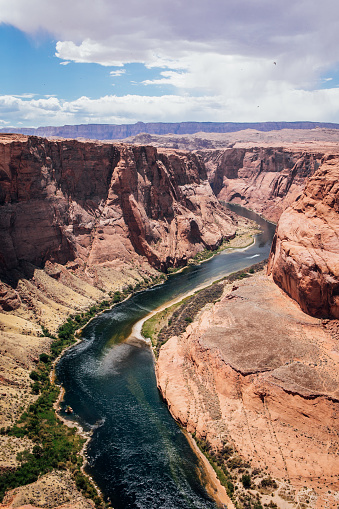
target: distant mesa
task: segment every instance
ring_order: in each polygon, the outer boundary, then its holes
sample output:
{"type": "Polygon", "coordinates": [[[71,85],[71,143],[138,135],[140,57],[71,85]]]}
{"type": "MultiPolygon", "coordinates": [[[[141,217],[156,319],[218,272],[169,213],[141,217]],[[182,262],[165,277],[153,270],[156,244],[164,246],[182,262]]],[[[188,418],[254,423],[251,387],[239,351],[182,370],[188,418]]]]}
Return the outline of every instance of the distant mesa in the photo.
{"type": "Polygon", "coordinates": [[[0,129],[0,133],[16,133],[28,135],[33,135],[45,137],[84,138],[90,139],[109,140],[121,139],[137,135],[142,133],[159,135],[172,134],[182,135],[187,134],[194,134],[199,132],[212,133],[227,133],[236,132],[247,129],[253,129],[264,132],[275,130],[290,129],[309,129],[322,128],[339,129],[339,124],[331,123],[301,121],[303,122],[270,122],[248,123],[222,122],[189,122],[167,123],[150,123],[138,122],[134,124],[124,124],[120,125],[108,124],[90,124],[55,126],[47,126],[35,128],[4,128],[0,129]]]}

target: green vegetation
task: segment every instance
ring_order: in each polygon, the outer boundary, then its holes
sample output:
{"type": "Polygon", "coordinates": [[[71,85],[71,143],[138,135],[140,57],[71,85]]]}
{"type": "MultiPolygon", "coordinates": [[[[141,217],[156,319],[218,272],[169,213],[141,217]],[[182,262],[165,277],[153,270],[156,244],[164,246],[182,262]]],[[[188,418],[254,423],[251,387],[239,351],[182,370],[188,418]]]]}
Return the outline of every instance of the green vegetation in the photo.
{"type": "MultiPolygon", "coordinates": [[[[275,480],[270,477],[264,477],[261,481],[258,486],[253,482],[253,478],[263,475],[259,469],[251,469],[251,465],[238,455],[232,445],[224,443],[222,448],[216,451],[206,440],[199,438],[193,432],[193,436],[199,448],[206,457],[216,473],[220,482],[225,488],[229,496],[237,509],[264,509],[260,499],[260,494],[257,490],[262,487],[266,488],[277,489],[278,485],[275,480]]],[[[268,504],[264,504],[264,507],[274,508],[278,507],[275,503],[271,502],[268,504]]]]}
{"type": "Polygon", "coordinates": [[[178,335],[185,331],[189,323],[192,323],[198,312],[208,303],[217,301],[221,296],[223,292],[223,284],[213,284],[208,287],[196,292],[191,296],[185,298],[180,302],[163,311],[159,312],[148,320],[144,322],[142,329],[142,334],[146,337],[150,338],[155,349],[155,356],[157,357],[161,347],[171,336],[178,335]]]}
{"type": "Polygon", "coordinates": [[[0,475],[0,500],[1,502],[7,490],[34,482],[42,475],[56,469],[67,469],[73,474],[76,485],[86,498],[91,498],[95,503],[96,507],[103,507],[104,503],[90,479],[81,470],[83,460],[80,453],[86,440],[78,435],[76,427],[70,428],[64,425],[55,413],[53,406],[58,397],[60,389],[49,380],[53,362],[57,359],[63,350],[76,342],[75,333],[98,313],[109,308],[114,304],[120,302],[132,293],[148,286],[161,282],[166,276],[161,274],[137,283],[134,287],[130,285],[121,291],[117,291],[110,295],[111,301],[105,300],[91,307],[88,311],[69,317],[65,323],[59,327],[56,335],[51,334],[46,327],[42,326],[42,335],[53,339],[50,349],[50,354],[44,353],[40,354],[37,366],[30,374],[33,394],[39,395],[37,399],[21,416],[17,423],[8,429],[2,428],[0,434],[21,438],[26,437],[32,440],[35,444],[31,453],[26,450],[16,455],[19,465],[15,470],[5,472],[0,475]]]}
{"type": "Polygon", "coordinates": [[[17,454],[19,465],[16,470],[3,473],[0,477],[0,500],[2,500],[6,490],[34,482],[42,475],[55,469],[68,469],[73,473],[76,484],[85,496],[94,500],[97,507],[101,507],[103,503],[95,488],[87,477],[81,472],[82,458],[80,452],[85,442],[76,432],[76,428],[70,428],[62,424],[55,412],[53,406],[58,397],[60,389],[51,382],[49,375],[52,367],[52,363],[58,356],[62,350],[75,342],[74,332],[82,325],[97,311],[105,308],[110,303],[104,302],[92,308],[86,313],[70,318],[58,330],[57,337],[52,336],[46,329],[42,330],[45,335],[54,339],[51,346],[51,354],[41,353],[36,369],[29,374],[32,381],[32,392],[39,395],[36,401],[28,407],[14,426],[8,429],[2,429],[0,433],[20,438],[26,437],[32,440],[35,444],[31,453],[27,451],[17,454]]]}
{"type": "Polygon", "coordinates": [[[187,298],[182,301],[171,306],[157,313],[144,322],[142,326],[142,334],[145,338],[149,338],[151,341],[153,346],[156,346],[157,340],[157,336],[161,330],[164,325],[171,325],[172,322],[171,317],[174,311],[181,305],[183,301],[187,300],[187,298]]]}
{"type": "Polygon", "coordinates": [[[195,433],[193,433],[193,437],[195,440],[199,448],[204,454],[215,471],[221,484],[224,486],[229,497],[234,501],[234,495],[235,487],[232,481],[232,476],[230,472],[227,468],[222,458],[222,455],[215,452],[207,441],[197,438],[195,433]]]}
{"type": "Polygon", "coordinates": [[[243,474],[241,479],[242,485],[243,483],[244,488],[249,489],[251,486],[251,476],[248,474],[243,474]]]}
{"type": "Polygon", "coordinates": [[[278,488],[278,485],[275,480],[270,477],[266,477],[261,480],[259,487],[263,489],[274,490],[278,488]]]}

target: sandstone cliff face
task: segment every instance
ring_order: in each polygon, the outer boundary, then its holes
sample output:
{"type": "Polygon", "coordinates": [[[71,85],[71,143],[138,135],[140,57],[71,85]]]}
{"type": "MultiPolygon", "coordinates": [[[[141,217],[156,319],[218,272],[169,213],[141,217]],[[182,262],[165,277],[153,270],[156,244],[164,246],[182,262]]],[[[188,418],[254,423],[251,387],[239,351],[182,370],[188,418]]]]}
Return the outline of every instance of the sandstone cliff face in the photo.
{"type": "Polygon", "coordinates": [[[307,152],[300,150],[275,147],[251,147],[245,148],[235,148],[216,151],[214,156],[206,150],[206,157],[212,186],[215,193],[218,198],[227,202],[237,203],[253,210],[270,220],[276,222],[281,214],[302,192],[306,178],[312,175],[319,166],[324,153],[320,150],[307,152]]]}
{"type": "Polygon", "coordinates": [[[122,144],[102,143],[82,143],[74,140],[52,141],[40,138],[10,135],[0,137],[0,303],[1,369],[0,388],[6,396],[0,399],[0,426],[9,426],[19,415],[20,409],[29,403],[29,373],[41,351],[48,351],[50,339],[43,336],[45,328],[54,333],[70,314],[80,313],[103,300],[111,300],[115,291],[146,287],[160,278],[155,268],[165,269],[170,266],[184,265],[188,259],[206,247],[216,248],[223,239],[235,235],[236,223],[227,212],[220,209],[207,181],[204,166],[195,155],[166,150],[158,151],[151,147],[130,147],[122,144]]]}
{"type": "Polygon", "coordinates": [[[305,312],[315,316],[326,316],[339,319],[339,167],[339,157],[328,157],[321,167],[307,183],[305,191],[297,201],[283,213],[279,221],[270,256],[268,271],[272,275],[275,282],[297,301],[305,312]]]}
{"type": "Polygon", "coordinates": [[[228,468],[236,475],[242,464],[234,460],[235,450],[252,465],[252,480],[257,486],[261,476],[255,473],[255,467],[276,478],[279,486],[272,499],[280,508],[287,491],[293,504],[302,503],[306,491],[312,508],[335,507],[335,494],[339,489],[338,479],[339,467],[337,453],[338,443],[338,338],[325,330],[317,319],[307,315],[268,278],[262,275],[257,275],[228,288],[220,302],[210,307],[179,337],[172,337],[160,350],[157,368],[158,385],[174,417],[189,430],[206,439],[223,454],[228,468]],[[332,502],[326,500],[334,496],[332,502]]]}
{"type": "Polygon", "coordinates": [[[82,143],[74,140],[52,141],[33,137],[25,138],[8,136],[1,139],[0,149],[1,209],[0,224],[2,243],[0,247],[0,263],[6,270],[14,268],[23,260],[41,266],[48,260],[64,264],[71,260],[90,265],[118,260],[133,261],[140,257],[146,257],[151,265],[162,269],[183,264],[192,256],[205,247],[213,249],[219,245],[223,238],[234,235],[236,226],[225,211],[221,210],[208,184],[204,167],[195,155],[163,150],[159,152],[151,147],[131,147],[119,144],[82,143]]]}

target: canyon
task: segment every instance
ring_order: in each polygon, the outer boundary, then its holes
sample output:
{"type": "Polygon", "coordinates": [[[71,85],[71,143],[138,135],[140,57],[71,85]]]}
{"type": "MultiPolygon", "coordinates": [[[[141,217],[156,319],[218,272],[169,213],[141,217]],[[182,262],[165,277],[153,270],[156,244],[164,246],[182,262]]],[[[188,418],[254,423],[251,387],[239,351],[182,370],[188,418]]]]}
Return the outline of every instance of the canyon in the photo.
{"type": "MultiPolygon", "coordinates": [[[[54,140],[16,135],[2,135],[0,139],[0,228],[1,234],[0,269],[1,407],[1,428],[5,429],[13,424],[37,396],[32,394],[29,373],[35,369],[42,353],[48,354],[53,336],[70,315],[76,315],[103,302],[113,303],[116,294],[125,296],[163,280],[159,271],[182,266],[198,253],[206,249],[217,249],[223,241],[234,237],[238,231],[247,228],[247,223],[220,206],[210,187],[204,166],[194,154],[150,147],[132,147],[124,144],[80,142],[75,140],[54,140]]],[[[58,494],[64,489],[69,492],[70,507],[87,507],[90,502],[86,501],[71,482],[66,482],[62,471],[54,475],[55,494],[48,476],[43,478],[52,507],[62,502],[58,494]]],[[[0,467],[5,472],[18,466],[17,453],[34,448],[32,442],[2,434],[0,467]]],[[[6,499],[16,506],[32,498],[31,488],[25,488],[6,499]]],[[[41,487],[35,486],[32,491],[41,493],[41,487]]]]}
{"type": "MultiPolygon", "coordinates": [[[[161,271],[184,266],[204,249],[215,250],[225,241],[250,228],[249,223],[226,210],[218,200],[242,204],[274,222],[279,221],[268,265],[268,276],[260,273],[225,287],[220,302],[205,307],[182,335],[171,337],[160,350],[156,373],[159,387],[174,417],[191,432],[208,441],[217,451],[229,444],[246,461],[251,463],[250,473],[257,469],[277,479],[280,491],[271,499],[282,507],[338,507],[338,461],[339,257],[338,219],[339,207],[339,146],[333,141],[312,141],[313,131],[306,142],[283,142],[276,136],[256,142],[257,133],[236,133],[237,139],[200,136],[204,143],[190,141],[194,150],[182,152],[180,142],[172,137],[158,139],[158,147],[136,143],[89,142],[72,140],[56,140],[12,134],[0,135],[0,285],[1,387],[1,426],[10,426],[34,397],[30,392],[29,373],[41,352],[48,352],[51,339],[43,334],[46,329],[54,333],[70,314],[78,313],[126,288],[141,287],[155,281],[161,271]]],[[[20,491],[20,496],[12,493],[6,499],[11,507],[18,507],[30,499],[20,491]]],[[[0,436],[2,446],[17,451],[21,449],[8,437],[0,436]]],[[[86,507],[86,501],[75,502],[77,495],[72,485],[73,507],[86,507]]],[[[70,486],[70,480],[60,474],[60,482],[70,486]]],[[[2,468],[8,468],[8,457],[1,459],[2,468]]],[[[16,463],[12,453],[11,466],[16,463]]]]}
{"type": "MultiPolygon", "coordinates": [[[[275,490],[271,490],[274,501],[280,508],[283,501],[279,498],[287,499],[292,507],[336,507],[338,499],[338,398],[339,324],[338,320],[339,248],[338,208],[339,204],[338,172],[339,159],[336,155],[322,156],[320,167],[307,179],[305,189],[293,204],[283,212],[278,223],[268,265],[269,278],[263,273],[225,287],[223,296],[217,304],[207,306],[183,334],[171,337],[160,350],[157,366],[158,385],[173,415],[182,425],[218,450],[234,449],[248,462],[246,472],[254,478],[259,477],[256,468],[278,479],[275,490]]],[[[225,465],[231,464],[234,458],[233,454],[226,456],[225,465]]],[[[253,484],[252,488],[260,489],[260,484],[253,484]]]]}
{"type": "Polygon", "coordinates": [[[3,135],[0,140],[1,213],[0,218],[1,243],[0,250],[0,325],[2,338],[3,372],[1,380],[5,392],[15,393],[18,400],[14,406],[10,397],[2,399],[2,426],[8,426],[18,415],[19,409],[27,403],[29,381],[28,372],[40,352],[48,350],[50,339],[44,335],[43,330],[54,333],[70,314],[78,313],[104,300],[111,300],[113,292],[144,287],[159,279],[158,269],[165,271],[170,267],[180,267],[202,250],[215,249],[225,240],[234,236],[246,223],[220,207],[208,183],[204,167],[196,155],[145,147],[133,147],[121,144],[85,143],[73,140],[50,141],[41,138],[3,135]]]}

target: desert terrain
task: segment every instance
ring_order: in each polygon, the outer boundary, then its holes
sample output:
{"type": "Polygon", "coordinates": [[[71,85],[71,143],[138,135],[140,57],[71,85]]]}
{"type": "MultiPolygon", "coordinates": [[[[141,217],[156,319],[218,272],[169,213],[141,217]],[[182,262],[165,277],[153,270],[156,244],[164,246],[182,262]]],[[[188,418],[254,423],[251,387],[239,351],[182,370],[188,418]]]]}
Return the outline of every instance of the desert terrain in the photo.
{"type": "MultiPolygon", "coordinates": [[[[123,143],[47,139],[8,134],[0,137],[0,227],[1,231],[0,266],[1,428],[10,427],[38,396],[32,394],[29,373],[34,370],[42,353],[48,354],[54,333],[69,318],[103,302],[113,303],[116,292],[132,292],[160,281],[162,271],[183,266],[204,249],[214,250],[250,226],[225,209],[219,200],[242,204],[279,224],[269,262],[268,277],[263,271],[242,281],[225,284],[220,302],[206,305],[182,334],[170,338],[160,349],[157,369],[158,383],[174,417],[221,456],[226,465],[233,464],[233,484],[244,494],[240,480],[243,474],[251,476],[252,486],[247,493],[274,507],[337,507],[339,503],[338,468],[338,289],[339,285],[338,198],[338,130],[317,129],[310,131],[243,132],[220,134],[169,135],[155,139],[155,135],[140,135],[123,143]],[[270,477],[278,486],[261,484],[270,477]]],[[[91,502],[81,496],[67,473],[56,470],[32,484],[6,494],[3,507],[89,507],[91,502]]],[[[0,466],[3,471],[17,467],[17,452],[33,449],[33,443],[2,434],[0,466]]],[[[246,507],[246,498],[237,502],[246,507]]]]}

